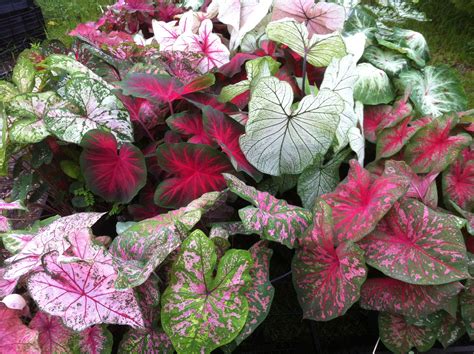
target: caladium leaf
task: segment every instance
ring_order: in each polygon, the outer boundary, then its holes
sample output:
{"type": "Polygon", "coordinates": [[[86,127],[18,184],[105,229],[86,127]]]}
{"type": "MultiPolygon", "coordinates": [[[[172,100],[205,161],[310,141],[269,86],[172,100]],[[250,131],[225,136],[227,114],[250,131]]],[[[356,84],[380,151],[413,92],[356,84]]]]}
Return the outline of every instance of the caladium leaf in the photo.
{"type": "Polygon", "coordinates": [[[307,29],[310,34],[328,34],[342,30],[346,16],[344,7],[337,4],[324,2],[319,2],[315,4],[313,0],[293,0],[289,1],[281,0],[276,0],[273,6],[272,21],[279,20],[285,18],[291,18],[306,25],[307,29]]]}
{"type": "Polygon", "coordinates": [[[245,132],[245,128],[235,120],[227,116],[223,113],[208,106],[202,107],[204,128],[207,135],[219,145],[222,150],[229,158],[232,164],[237,171],[243,171],[254,178],[257,182],[262,178],[261,174],[248,162],[239,145],[239,138],[245,132]]]}
{"type": "Polygon", "coordinates": [[[460,297],[460,306],[462,318],[464,322],[467,332],[471,339],[471,341],[474,337],[474,285],[472,280],[468,280],[466,284],[466,289],[462,293],[460,297]]]}
{"type": "Polygon", "coordinates": [[[50,252],[42,258],[44,271],[33,274],[28,281],[28,290],[42,311],[55,316],[60,316],[68,327],[77,331],[81,331],[92,325],[101,323],[124,324],[134,327],[142,327],[144,324],[142,315],[136,299],[133,290],[117,291],[114,287],[117,274],[112,264],[112,256],[102,247],[93,243],[87,230],[83,230],[70,237],[72,257],[67,263],[61,263],[58,252],[50,252]]]}
{"type": "Polygon", "coordinates": [[[435,343],[439,329],[439,326],[418,326],[410,324],[401,315],[394,315],[386,313],[380,313],[378,321],[379,325],[379,333],[382,343],[390,350],[395,353],[406,353],[413,347],[422,352],[429,350],[435,343]]]}
{"type": "Polygon", "coordinates": [[[420,125],[410,125],[412,117],[407,117],[395,126],[390,128],[386,128],[379,133],[377,138],[376,153],[376,159],[386,158],[396,154],[402,149],[409,140],[421,127],[420,125]]]}
{"type": "Polygon", "coordinates": [[[287,46],[296,53],[302,57],[306,58],[307,62],[316,67],[323,67],[328,66],[333,59],[341,58],[346,55],[345,45],[343,39],[339,34],[320,35],[313,34],[310,38],[308,30],[305,25],[294,20],[288,19],[282,19],[268,24],[266,28],[266,32],[269,39],[287,46]]]}
{"type": "Polygon", "coordinates": [[[20,55],[13,69],[12,77],[12,81],[20,93],[28,93],[32,91],[34,87],[35,83],[36,70],[33,62],[26,56],[20,55]]]}
{"type": "Polygon", "coordinates": [[[5,268],[0,268],[0,297],[4,297],[8,295],[12,294],[18,282],[18,279],[11,280],[3,278],[6,270],[5,268]]]}
{"type": "Polygon", "coordinates": [[[424,317],[437,311],[443,309],[452,298],[459,294],[463,287],[460,282],[453,282],[448,284],[423,286],[410,284],[391,278],[373,278],[368,280],[362,285],[360,304],[362,308],[406,316],[415,318],[424,317]]]}
{"type": "Polygon", "coordinates": [[[74,353],[78,352],[82,354],[108,354],[112,353],[113,338],[112,335],[105,325],[96,325],[82,331],[75,336],[73,345],[75,349],[74,353]]]}
{"type": "Polygon", "coordinates": [[[49,252],[55,251],[61,254],[68,249],[70,245],[65,237],[70,234],[82,229],[91,227],[102,217],[103,213],[77,213],[72,215],[60,218],[55,220],[51,223],[40,229],[35,233],[33,238],[25,244],[23,248],[15,255],[5,260],[7,267],[4,275],[5,279],[14,280],[34,269],[40,266],[42,257],[49,252]]]}
{"type": "Polygon", "coordinates": [[[129,114],[119,99],[114,95],[110,89],[105,86],[99,81],[84,77],[76,77],[68,81],[62,92],[62,97],[69,103],[61,102],[50,107],[44,121],[48,130],[61,140],[77,144],[80,143],[84,134],[90,130],[97,129],[109,131],[114,134],[118,142],[129,142],[133,141],[133,131],[129,114]],[[70,107],[71,103],[74,107],[70,107]]]}
{"type": "Polygon", "coordinates": [[[329,90],[321,90],[317,96],[305,96],[295,109],[291,109],[293,102],[293,92],[290,85],[273,77],[267,77],[260,80],[253,91],[249,105],[249,117],[245,129],[247,133],[240,138],[240,145],[247,159],[262,172],[277,176],[283,174],[296,174],[300,173],[309,166],[317,154],[325,154],[332,142],[337,127],[339,123],[339,115],[343,110],[345,104],[338,94],[329,90]]]}
{"type": "Polygon", "coordinates": [[[421,71],[411,70],[400,73],[398,82],[402,89],[411,91],[410,98],[421,115],[431,115],[435,117],[441,116],[443,113],[463,111],[467,108],[467,98],[461,83],[455,71],[447,66],[442,65],[440,66],[430,66],[426,67],[421,71]]]}
{"type": "Polygon", "coordinates": [[[20,93],[14,84],[11,83],[7,81],[0,80],[0,102],[8,102],[17,95],[21,94],[20,93]]]}
{"type": "Polygon", "coordinates": [[[174,265],[170,282],[162,297],[162,309],[161,318],[163,327],[178,352],[196,352],[209,353],[216,348],[232,341],[238,334],[245,324],[249,307],[244,291],[250,284],[251,280],[249,269],[252,264],[252,258],[248,251],[240,250],[230,250],[220,260],[215,277],[213,276],[217,261],[217,257],[214,245],[210,239],[200,231],[196,229],[182,244],[179,256],[174,265]]]}
{"type": "Polygon", "coordinates": [[[144,157],[141,151],[136,147],[129,143],[125,143],[118,149],[117,141],[113,134],[99,130],[90,130],[83,137],[81,143],[83,150],[80,157],[81,170],[85,180],[87,188],[94,193],[109,202],[129,203],[142,187],[145,187],[147,171],[144,157]]]}
{"type": "Polygon", "coordinates": [[[224,177],[230,190],[253,205],[239,210],[239,215],[246,229],[258,234],[263,238],[272,241],[280,242],[290,248],[296,247],[297,239],[308,226],[310,224],[311,214],[309,211],[299,207],[287,204],[286,201],[277,199],[270,194],[265,192],[261,192],[252,187],[246,185],[240,180],[234,176],[224,173],[224,177]]]}
{"type": "Polygon", "coordinates": [[[369,63],[362,63],[357,65],[356,72],[357,77],[358,77],[354,87],[354,98],[364,104],[370,105],[385,104],[391,102],[395,97],[395,92],[388,76],[383,70],[378,69],[369,63]]]}
{"type": "Polygon", "coordinates": [[[110,248],[111,253],[116,257],[114,263],[119,273],[114,288],[121,289],[133,288],[145,282],[157,266],[161,264],[169,254],[177,248],[190,230],[198,223],[203,214],[217,202],[221,196],[219,192],[211,192],[192,202],[188,206],[136,223],[115,238],[110,248]]]}
{"type": "Polygon", "coordinates": [[[201,144],[212,145],[212,140],[206,133],[204,129],[202,116],[198,112],[188,111],[178,113],[170,116],[166,121],[167,125],[174,131],[186,136],[189,136],[188,142],[196,144],[201,144]]]}
{"type": "Polygon", "coordinates": [[[139,329],[131,328],[124,336],[119,346],[118,352],[119,354],[140,353],[149,353],[172,354],[175,352],[170,339],[162,329],[139,329]]]}
{"type": "Polygon", "coordinates": [[[462,149],[466,147],[471,143],[472,139],[468,133],[462,133],[455,135],[451,135],[451,131],[455,128],[459,120],[458,116],[453,113],[444,115],[434,120],[420,129],[410,140],[405,149],[404,154],[406,161],[412,168],[414,172],[418,173],[441,172],[454,162],[462,149]]]}
{"type": "Polygon", "coordinates": [[[443,193],[445,198],[452,201],[465,210],[469,211],[474,209],[474,152],[469,148],[462,151],[458,158],[443,174],[443,193]]]}
{"type": "Polygon", "coordinates": [[[367,263],[391,277],[411,284],[426,285],[436,285],[451,282],[469,277],[467,270],[466,251],[462,235],[458,228],[460,226],[453,222],[449,214],[443,214],[433,211],[418,201],[411,199],[405,199],[393,207],[382,221],[378,224],[376,229],[361,241],[361,246],[365,251],[367,263]]]}
{"type": "Polygon", "coordinates": [[[406,193],[409,183],[407,179],[402,178],[390,169],[386,169],[383,175],[377,178],[366,170],[355,160],[350,160],[350,170],[346,181],[340,184],[334,192],[321,196],[332,208],[332,213],[336,235],[339,242],[347,240],[354,241],[358,241],[374,229],[377,224],[390,209],[398,199],[406,193]]]}
{"type": "Polygon", "coordinates": [[[43,312],[38,311],[31,321],[29,325],[31,329],[36,330],[39,334],[39,345],[43,353],[59,354],[62,353],[72,353],[70,345],[70,341],[74,334],[74,332],[64,326],[60,318],[55,316],[51,316],[43,312]]]}
{"type": "Polygon", "coordinates": [[[466,332],[466,330],[463,321],[455,316],[453,317],[449,314],[445,314],[439,330],[437,339],[443,346],[446,349],[460,339],[466,332]]]}
{"type": "Polygon", "coordinates": [[[218,151],[206,145],[193,144],[187,143],[178,143],[176,144],[163,144],[158,147],[157,152],[157,158],[159,166],[164,170],[173,175],[173,177],[163,181],[158,186],[155,193],[155,203],[163,207],[178,207],[183,206],[207,192],[223,190],[226,185],[221,173],[232,171],[232,167],[224,155],[218,151]]]}
{"type": "Polygon", "coordinates": [[[359,299],[361,286],[366,278],[367,272],[362,251],[358,246],[351,242],[339,244],[333,229],[333,223],[330,206],[322,200],[318,200],[313,210],[313,224],[303,236],[300,241],[300,246],[297,250],[292,262],[293,280],[300,304],[303,310],[304,318],[320,321],[327,321],[342,315],[359,299]]]}
{"type": "MultiPolygon", "coordinates": [[[[359,164],[363,165],[365,157],[365,139],[361,130],[357,127],[352,127],[348,130],[347,134],[349,141],[349,145],[352,151],[355,151],[359,164]]],[[[359,110],[362,112],[362,106],[359,110]]],[[[356,103],[362,105],[360,102],[356,103]]],[[[361,112],[360,116],[362,116],[361,112]]]]}
{"type": "Polygon", "coordinates": [[[38,331],[29,328],[23,324],[20,318],[21,312],[22,311],[10,309],[3,304],[0,304],[0,318],[2,319],[0,322],[0,352],[5,353],[17,353],[40,354],[42,353],[38,342],[38,331]]]}
{"type": "Polygon", "coordinates": [[[371,64],[387,73],[388,75],[395,76],[403,70],[408,66],[408,60],[401,54],[394,51],[380,48],[376,46],[370,46],[365,49],[363,57],[371,64]]]}

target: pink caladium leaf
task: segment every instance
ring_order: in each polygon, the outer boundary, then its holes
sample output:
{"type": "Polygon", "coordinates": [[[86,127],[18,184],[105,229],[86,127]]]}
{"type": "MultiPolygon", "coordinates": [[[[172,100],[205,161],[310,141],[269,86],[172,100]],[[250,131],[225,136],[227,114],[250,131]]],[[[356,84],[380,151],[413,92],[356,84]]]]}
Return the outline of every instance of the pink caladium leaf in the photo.
{"type": "Polygon", "coordinates": [[[112,335],[105,325],[96,325],[91,327],[87,328],[76,335],[75,340],[75,345],[77,349],[80,353],[89,354],[110,354],[112,351],[113,339],[112,335]]]}
{"type": "Polygon", "coordinates": [[[43,312],[38,311],[31,321],[29,325],[31,329],[38,331],[39,335],[39,345],[43,353],[72,353],[70,345],[70,342],[75,333],[63,325],[61,318],[55,316],[51,316],[43,312]]]}
{"type": "Polygon", "coordinates": [[[206,134],[220,146],[222,150],[229,158],[232,164],[237,171],[243,171],[254,178],[257,181],[261,180],[262,174],[249,163],[242,151],[239,144],[239,139],[242,134],[245,134],[245,128],[235,120],[227,116],[223,113],[209,106],[206,106],[202,108],[203,114],[204,127],[206,134]]]}
{"type": "Polygon", "coordinates": [[[191,143],[198,144],[213,145],[213,142],[204,129],[202,117],[200,113],[192,111],[187,111],[179,113],[170,116],[166,121],[167,125],[174,131],[190,138],[187,141],[191,143]]]}
{"type": "Polygon", "coordinates": [[[449,214],[444,214],[433,211],[420,202],[412,199],[405,199],[395,205],[372,233],[365,237],[360,244],[365,252],[367,263],[390,277],[409,283],[421,285],[438,285],[468,278],[466,249],[462,234],[449,214]]]}
{"type": "Polygon", "coordinates": [[[297,250],[292,262],[293,279],[299,302],[303,310],[304,318],[320,321],[327,321],[342,315],[359,299],[361,286],[366,279],[367,271],[362,250],[353,242],[339,243],[333,229],[333,223],[330,206],[322,200],[318,200],[314,209],[313,224],[303,236],[300,241],[300,246],[297,250]]]}
{"type": "Polygon", "coordinates": [[[380,313],[378,321],[380,338],[383,344],[390,350],[395,353],[405,353],[414,347],[421,352],[429,350],[435,343],[440,325],[424,326],[418,326],[408,323],[403,316],[386,313],[380,313]]]}
{"type": "Polygon", "coordinates": [[[405,149],[405,155],[406,161],[416,173],[420,173],[439,172],[445,170],[449,165],[455,161],[460,151],[471,143],[472,139],[468,133],[460,133],[456,135],[451,133],[459,121],[458,115],[454,114],[446,114],[434,120],[429,124],[421,128],[411,139],[405,149]]]}
{"type": "Polygon", "coordinates": [[[437,311],[443,309],[452,298],[459,294],[464,287],[460,282],[453,282],[448,284],[425,286],[409,284],[392,278],[373,278],[368,280],[362,285],[360,304],[362,308],[366,309],[392,313],[415,318],[424,317],[437,311]]]}
{"type": "Polygon", "coordinates": [[[274,4],[272,17],[272,21],[279,20],[285,18],[292,18],[302,23],[305,23],[310,34],[329,34],[335,31],[342,30],[346,16],[344,7],[333,3],[320,2],[316,3],[312,0],[293,0],[289,1],[281,0],[277,0],[274,4]]]}
{"type": "Polygon", "coordinates": [[[81,142],[83,149],[80,159],[81,170],[88,188],[95,194],[110,202],[129,203],[142,187],[145,185],[147,172],[144,156],[138,148],[129,143],[123,143],[119,150],[117,142],[113,134],[99,130],[91,130],[85,134],[81,142]]]}
{"type": "Polygon", "coordinates": [[[252,205],[239,210],[239,215],[246,230],[259,234],[263,238],[272,241],[278,242],[290,248],[294,248],[297,244],[298,238],[310,224],[311,220],[311,213],[306,209],[288,204],[286,201],[277,199],[270,194],[265,192],[261,192],[252,187],[248,186],[236,177],[229,174],[224,174],[224,177],[230,190],[231,191],[252,204],[252,205]]]}
{"type": "Polygon", "coordinates": [[[170,208],[174,208],[183,206],[207,192],[224,190],[225,186],[225,182],[222,173],[234,170],[224,154],[206,145],[186,143],[178,143],[176,144],[163,144],[158,147],[157,152],[157,158],[159,166],[164,170],[172,175],[172,177],[161,182],[158,186],[155,193],[155,203],[160,206],[170,208]]]}
{"type": "Polygon", "coordinates": [[[3,304],[0,304],[0,353],[31,354],[42,354],[38,341],[39,334],[37,330],[31,329],[24,325],[20,319],[21,311],[10,309],[3,304]]]}
{"type": "Polygon", "coordinates": [[[20,252],[5,260],[6,265],[6,271],[3,278],[10,280],[15,280],[40,266],[42,257],[48,253],[54,251],[61,255],[69,248],[70,244],[67,240],[66,236],[78,230],[91,227],[105,214],[101,213],[77,213],[72,215],[60,218],[55,220],[51,223],[44,227],[39,229],[32,239],[24,245],[20,252]]]}
{"type": "Polygon", "coordinates": [[[177,351],[185,353],[198,352],[209,353],[216,348],[233,340],[245,325],[249,309],[249,305],[244,290],[250,285],[251,281],[249,270],[252,264],[252,258],[248,251],[234,249],[226,252],[220,261],[216,271],[217,255],[213,242],[200,230],[196,230],[182,243],[179,256],[174,264],[170,282],[162,297],[162,308],[161,319],[163,328],[170,338],[177,351]]]}
{"type": "Polygon", "coordinates": [[[357,241],[361,239],[375,228],[380,219],[388,212],[395,202],[407,192],[409,184],[408,180],[397,175],[395,171],[386,168],[382,176],[376,177],[363,168],[356,160],[350,160],[350,170],[347,179],[336,188],[334,192],[323,195],[322,197],[332,208],[332,214],[337,238],[339,242],[348,241],[357,241]]]}
{"type": "Polygon", "coordinates": [[[11,280],[3,278],[6,270],[5,268],[0,268],[0,297],[4,297],[13,293],[14,289],[15,289],[18,282],[18,279],[11,280]]]}
{"type": "Polygon", "coordinates": [[[452,201],[465,210],[469,211],[474,209],[474,151],[470,148],[466,148],[461,153],[458,158],[443,174],[443,192],[445,198],[452,201]]]}
{"type": "Polygon", "coordinates": [[[109,323],[129,325],[133,327],[143,327],[144,321],[133,290],[117,291],[114,287],[117,274],[112,264],[112,256],[102,247],[93,243],[87,230],[82,230],[70,238],[71,246],[71,256],[61,262],[57,252],[51,252],[43,257],[43,270],[32,275],[28,281],[28,290],[42,311],[52,315],[61,317],[66,326],[79,332],[95,324],[109,323]]]}
{"type": "Polygon", "coordinates": [[[171,354],[175,353],[172,343],[168,336],[161,328],[155,329],[139,329],[131,328],[124,336],[120,344],[118,354],[141,353],[150,353],[171,354]]]}

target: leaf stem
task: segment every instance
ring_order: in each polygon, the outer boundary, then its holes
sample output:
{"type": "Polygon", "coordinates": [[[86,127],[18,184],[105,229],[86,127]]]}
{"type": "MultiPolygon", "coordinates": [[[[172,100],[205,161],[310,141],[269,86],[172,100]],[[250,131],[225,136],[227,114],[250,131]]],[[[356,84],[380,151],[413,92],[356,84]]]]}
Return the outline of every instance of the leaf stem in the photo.
{"type": "Polygon", "coordinates": [[[288,275],[292,274],[292,271],[291,270],[287,272],[282,275],[279,276],[275,278],[270,281],[272,283],[276,282],[288,276],[288,275]]]}
{"type": "Polygon", "coordinates": [[[303,57],[302,72],[303,75],[302,80],[302,86],[301,88],[303,96],[304,96],[306,92],[305,91],[306,78],[307,68],[307,51],[305,48],[305,52],[303,57]]]}

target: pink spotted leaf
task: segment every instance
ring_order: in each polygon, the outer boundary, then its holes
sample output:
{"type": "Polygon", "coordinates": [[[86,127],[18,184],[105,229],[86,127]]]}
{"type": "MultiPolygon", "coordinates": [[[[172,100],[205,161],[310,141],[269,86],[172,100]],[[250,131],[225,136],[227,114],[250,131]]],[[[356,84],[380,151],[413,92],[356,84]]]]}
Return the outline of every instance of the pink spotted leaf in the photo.
{"type": "Polygon", "coordinates": [[[303,310],[304,318],[320,321],[327,321],[342,315],[359,299],[361,286],[366,279],[367,271],[362,250],[355,244],[351,242],[338,244],[333,228],[333,223],[330,206],[322,200],[318,200],[315,205],[314,212],[313,224],[303,236],[292,262],[293,279],[299,302],[303,310]]]}
{"type": "Polygon", "coordinates": [[[464,210],[470,211],[474,210],[474,151],[470,148],[466,148],[461,153],[458,158],[443,174],[443,192],[446,199],[455,203],[464,210]]]}
{"type": "Polygon", "coordinates": [[[224,177],[230,190],[253,205],[239,210],[239,215],[244,225],[247,230],[258,234],[265,239],[281,243],[290,248],[295,247],[298,241],[298,238],[310,224],[311,214],[308,210],[288,204],[286,201],[277,199],[270,194],[265,192],[261,192],[252,187],[246,185],[240,180],[234,176],[224,173],[224,177]]]}
{"type": "Polygon", "coordinates": [[[39,334],[38,331],[29,328],[23,324],[20,318],[21,311],[7,308],[4,304],[0,304],[0,353],[41,354],[41,350],[38,341],[39,334]]]}
{"type": "Polygon", "coordinates": [[[160,328],[156,329],[139,329],[131,328],[124,336],[119,346],[118,354],[141,353],[149,353],[172,354],[175,352],[171,341],[164,331],[160,328]]]}
{"type": "Polygon", "coordinates": [[[360,244],[365,252],[367,263],[390,277],[412,284],[425,285],[440,285],[469,277],[467,270],[467,262],[466,249],[462,234],[452,219],[450,215],[435,212],[420,202],[413,199],[405,199],[395,205],[372,233],[365,237],[360,244]]]}
{"type": "Polygon", "coordinates": [[[95,325],[84,330],[79,333],[74,337],[73,342],[74,353],[78,352],[82,354],[108,354],[112,353],[113,338],[112,335],[105,325],[95,325]]]}
{"type": "Polygon", "coordinates": [[[38,331],[39,335],[39,345],[43,353],[72,353],[70,342],[75,333],[64,326],[60,318],[55,316],[51,316],[43,312],[38,311],[31,321],[29,325],[31,329],[38,331]]]}

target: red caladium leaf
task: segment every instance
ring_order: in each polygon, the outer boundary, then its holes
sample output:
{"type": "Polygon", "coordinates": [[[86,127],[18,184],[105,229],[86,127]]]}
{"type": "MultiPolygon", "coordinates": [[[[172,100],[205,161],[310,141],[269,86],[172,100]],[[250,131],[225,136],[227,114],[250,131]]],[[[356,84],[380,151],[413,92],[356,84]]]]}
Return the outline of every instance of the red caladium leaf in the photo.
{"type": "Polygon", "coordinates": [[[439,329],[439,325],[429,326],[418,326],[408,323],[402,316],[385,313],[380,313],[378,321],[379,325],[379,332],[380,338],[384,345],[390,350],[395,353],[405,353],[414,347],[421,352],[429,350],[435,343],[439,329]]]}
{"type": "Polygon", "coordinates": [[[21,311],[10,309],[3,304],[0,304],[0,353],[31,354],[41,354],[41,350],[38,341],[38,330],[30,329],[21,322],[20,317],[21,311]]]}
{"type": "Polygon", "coordinates": [[[207,106],[202,108],[203,114],[204,128],[207,135],[212,139],[220,146],[222,150],[229,158],[234,167],[238,171],[243,171],[250,175],[257,181],[261,180],[262,175],[248,162],[239,145],[239,139],[242,134],[245,134],[245,128],[233,119],[227,116],[223,113],[209,106],[207,106]]]}
{"type": "Polygon", "coordinates": [[[303,310],[304,318],[320,321],[327,321],[342,315],[359,299],[361,286],[365,280],[367,273],[362,250],[355,244],[351,242],[339,244],[333,229],[333,223],[330,206],[322,200],[318,200],[314,209],[313,225],[303,236],[300,241],[300,246],[297,250],[292,262],[293,279],[299,302],[303,310]]]}
{"type": "Polygon", "coordinates": [[[132,328],[124,336],[120,344],[118,354],[141,353],[150,353],[171,354],[175,353],[172,343],[168,336],[161,328],[157,329],[136,329],[132,328]]]}
{"type": "Polygon", "coordinates": [[[237,195],[251,203],[252,205],[239,210],[239,215],[247,231],[259,234],[264,239],[281,243],[290,248],[296,247],[298,237],[304,232],[311,222],[311,213],[306,209],[288,204],[285,200],[280,200],[265,192],[261,192],[252,187],[246,185],[240,180],[232,175],[224,174],[224,177],[230,190],[237,195]]]}
{"type": "Polygon", "coordinates": [[[71,353],[70,341],[74,334],[74,332],[64,326],[60,318],[55,316],[51,316],[43,312],[38,311],[31,321],[29,325],[31,329],[38,331],[39,335],[39,345],[43,353],[71,353]]]}
{"type": "Polygon", "coordinates": [[[422,285],[433,285],[444,284],[469,277],[467,270],[466,251],[462,234],[449,214],[444,214],[433,211],[418,201],[411,199],[405,199],[395,205],[382,221],[378,224],[376,229],[361,241],[361,246],[365,251],[367,263],[391,277],[408,283],[422,285]]]}
{"type": "Polygon", "coordinates": [[[228,77],[232,77],[242,71],[242,66],[246,61],[258,58],[258,56],[254,54],[246,53],[236,53],[229,62],[219,68],[219,73],[223,74],[223,75],[228,77]]]}
{"type": "Polygon", "coordinates": [[[166,210],[157,206],[154,202],[154,198],[155,188],[154,184],[150,180],[140,192],[137,204],[133,204],[128,206],[128,211],[133,217],[134,221],[139,221],[150,218],[159,214],[166,212],[166,210]]]}
{"type": "Polygon", "coordinates": [[[211,139],[205,131],[203,125],[203,120],[201,115],[197,112],[192,111],[190,112],[186,111],[184,112],[178,113],[171,116],[166,120],[167,125],[173,130],[183,135],[191,137],[187,141],[191,143],[197,144],[214,145],[211,139]]]}
{"type": "Polygon", "coordinates": [[[467,147],[459,156],[459,157],[443,174],[443,191],[445,198],[454,202],[463,209],[469,211],[474,209],[474,151],[467,147]]]}
{"type": "Polygon", "coordinates": [[[377,224],[389,210],[396,201],[405,194],[408,189],[409,181],[397,175],[395,171],[386,168],[382,176],[376,177],[363,168],[356,160],[350,160],[350,170],[347,179],[336,188],[334,192],[321,196],[332,208],[332,213],[337,240],[341,242],[346,240],[357,241],[361,239],[375,228],[377,224]]]}
{"type": "Polygon", "coordinates": [[[86,329],[80,332],[76,338],[77,346],[81,353],[88,354],[110,354],[112,351],[113,339],[112,335],[107,328],[103,325],[97,325],[86,329]]]}
{"type": "Polygon", "coordinates": [[[32,239],[15,255],[5,260],[7,266],[4,274],[4,278],[10,280],[17,280],[19,277],[40,266],[42,257],[49,252],[55,251],[62,255],[69,247],[70,245],[65,236],[82,229],[92,227],[103,215],[103,213],[77,213],[72,215],[57,219],[44,227],[39,229],[32,239]]]}
{"type": "Polygon", "coordinates": [[[136,299],[133,290],[117,291],[114,287],[117,274],[112,264],[112,256],[103,248],[93,243],[87,230],[83,230],[70,237],[72,256],[61,259],[56,252],[51,252],[43,257],[43,263],[44,271],[33,274],[28,281],[28,290],[42,311],[55,316],[60,316],[65,324],[70,328],[77,331],[81,331],[92,325],[101,323],[124,324],[134,327],[142,327],[144,324],[142,315],[136,299]]]}
{"type": "Polygon", "coordinates": [[[445,305],[463,289],[462,283],[454,282],[448,284],[428,286],[415,285],[406,283],[392,278],[373,278],[366,281],[362,286],[360,304],[362,308],[406,316],[415,318],[424,317],[439,310],[443,309],[445,305]]]}
{"type": "Polygon", "coordinates": [[[130,118],[133,123],[136,123],[143,127],[147,129],[151,129],[160,123],[162,123],[161,118],[158,109],[149,101],[145,99],[141,98],[134,98],[127,96],[119,95],[120,99],[130,114],[130,118]]]}
{"type": "Polygon", "coordinates": [[[160,206],[164,207],[173,208],[183,206],[207,192],[221,190],[225,188],[225,183],[222,173],[232,171],[232,166],[223,154],[216,150],[206,145],[183,143],[176,144],[163,144],[158,147],[157,152],[158,165],[164,170],[170,173],[173,177],[161,182],[158,186],[155,195],[155,203],[160,206]]]}
{"type": "Polygon", "coordinates": [[[81,145],[84,149],[81,155],[80,162],[82,172],[89,190],[110,202],[129,203],[146,182],[146,166],[143,154],[138,148],[131,144],[127,143],[122,144],[118,152],[117,142],[113,134],[99,130],[93,130],[86,133],[81,141],[81,145]]]}
{"type": "Polygon", "coordinates": [[[233,115],[239,113],[240,111],[236,106],[227,102],[225,103],[219,101],[217,96],[198,92],[186,95],[185,99],[192,104],[201,109],[206,106],[211,106],[211,107],[228,115],[233,115]]]}
{"type": "Polygon", "coordinates": [[[451,131],[456,126],[459,121],[458,115],[454,114],[446,114],[434,120],[429,124],[420,129],[411,139],[405,149],[405,155],[406,161],[416,173],[421,173],[438,172],[442,171],[455,161],[460,151],[471,143],[472,139],[468,133],[462,133],[455,135],[451,135],[451,131]]]}

